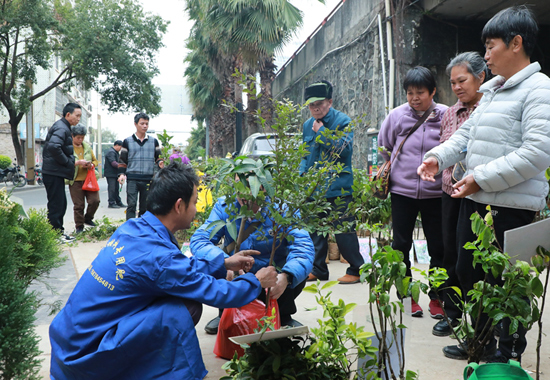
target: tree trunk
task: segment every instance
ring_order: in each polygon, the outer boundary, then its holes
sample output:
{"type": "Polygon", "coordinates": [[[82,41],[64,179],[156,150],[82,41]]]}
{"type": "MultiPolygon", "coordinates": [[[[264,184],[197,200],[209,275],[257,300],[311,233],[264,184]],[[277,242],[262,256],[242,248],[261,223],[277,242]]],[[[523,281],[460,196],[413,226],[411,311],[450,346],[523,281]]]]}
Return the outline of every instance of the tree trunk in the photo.
{"type": "Polygon", "coordinates": [[[231,111],[229,107],[233,106],[233,102],[234,96],[233,92],[234,88],[230,80],[226,80],[224,84],[224,89],[219,106],[215,109],[212,115],[209,128],[210,138],[210,155],[214,157],[225,157],[228,152],[233,152],[234,148],[235,115],[230,112],[231,111]]]}
{"type": "Polygon", "coordinates": [[[273,122],[274,108],[272,98],[271,85],[275,77],[274,71],[276,67],[274,63],[274,57],[273,55],[265,57],[260,64],[261,95],[259,102],[262,117],[265,121],[265,130],[270,129],[273,122]]]}
{"type": "MultiPolygon", "coordinates": [[[[256,115],[257,110],[259,105],[258,99],[250,95],[247,100],[247,107],[245,117],[247,128],[247,132],[246,137],[250,136],[251,134],[259,132],[261,128],[260,123],[256,115]]],[[[252,87],[252,80],[247,80],[247,87],[250,88],[252,87]]]]}
{"type": "MultiPolygon", "coordinates": [[[[17,163],[19,165],[26,165],[23,158],[23,154],[22,147],[17,128],[22,118],[23,114],[17,115],[10,112],[10,116],[9,123],[11,127],[11,132],[12,140],[16,155],[17,163]]],[[[31,139],[35,136],[30,136],[31,139]]],[[[29,138],[29,136],[26,137],[29,138]]]]}
{"type": "Polygon", "coordinates": [[[209,155],[212,157],[221,157],[223,149],[221,142],[220,127],[222,124],[222,120],[221,113],[223,108],[220,104],[213,112],[210,118],[209,129],[209,155]]]}

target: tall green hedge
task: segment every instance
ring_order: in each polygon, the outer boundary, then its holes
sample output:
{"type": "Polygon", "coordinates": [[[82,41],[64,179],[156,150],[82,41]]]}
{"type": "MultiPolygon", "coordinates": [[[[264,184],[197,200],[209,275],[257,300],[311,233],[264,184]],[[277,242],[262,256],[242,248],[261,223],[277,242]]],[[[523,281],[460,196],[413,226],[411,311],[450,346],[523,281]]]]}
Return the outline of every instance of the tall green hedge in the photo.
{"type": "Polygon", "coordinates": [[[58,233],[52,229],[43,211],[30,210],[28,218],[20,216],[20,205],[11,201],[5,190],[0,190],[0,379],[4,380],[13,379],[41,379],[38,375],[40,368],[39,352],[38,345],[39,339],[35,331],[34,323],[36,319],[35,314],[40,304],[40,294],[27,291],[31,282],[46,275],[53,269],[61,265],[64,259],[60,257],[61,251],[58,241],[58,233]]]}

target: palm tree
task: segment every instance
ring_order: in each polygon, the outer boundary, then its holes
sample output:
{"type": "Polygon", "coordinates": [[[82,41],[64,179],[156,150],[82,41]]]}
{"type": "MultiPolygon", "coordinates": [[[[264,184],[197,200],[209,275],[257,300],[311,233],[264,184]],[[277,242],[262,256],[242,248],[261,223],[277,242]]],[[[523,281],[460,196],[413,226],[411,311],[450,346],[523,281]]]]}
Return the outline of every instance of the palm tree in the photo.
{"type": "MultiPolygon", "coordinates": [[[[286,0],[209,0],[213,4],[206,15],[213,40],[227,39],[227,49],[238,53],[244,63],[260,73],[261,92],[260,105],[262,112],[262,118],[266,120],[266,125],[270,127],[273,114],[271,84],[274,78],[274,54],[290,41],[296,31],[302,24],[302,12],[286,0]]],[[[323,5],[325,0],[319,0],[323,5]]]]}
{"type": "Polygon", "coordinates": [[[187,78],[186,84],[190,91],[190,96],[194,111],[194,117],[198,120],[206,120],[209,127],[210,136],[210,155],[215,156],[222,156],[234,150],[234,116],[230,114],[230,109],[222,104],[233,104],[234,98],[231,82],[231,76],[234,58],[221,50],[220,46],[211,39],[207,27],[204,22],[204,4],[196,0],[189,0],[186,5],[191,19],[197,20],[185,45],[190,51],[185,60],[189,65],[184,73],[187,78]]]}
{"type": "MultiPolygon", "coordinates": [[[[230,75],[236,70],[252,73],[260,72],[261,88],[261,96],[259,102],[266,125],[270,127],[273,114],[271,84],[274,77],[274,53],[289,41],[295,32],[302,24],[302,12],[286,0],[187,0],[187,9],[191,18],[197,21],[194,27],[197,37],[207,40],[209,48],[213,48],[216,52],[206,49],[207,62],[220,81],[223,90],[221,98],[231,105],[242,102],[242,91],[235,76],[230,75]]],[[[226,128],[234,123],[233,116],[221,114],[219,121],[224,125],[212,125],[212,133],[217,128],[226,128]]],[[[234,134],[227,130],[225,147],[232,144],[226,140],[233,140],[234,134]]],[[[255,113],[255,105],[252,101],[248,110],[255,113]]],[[[257,131],[258,127],[249,125],[249,132],[257,131]]],[[[216,123],[213,116],[212,124],[216,123]]],[[[207,47],[202,44],[202,50],[207,47]]],[[[322,4],[325,0],[319,0],[322,4]]]]}
{"type": "Polygon", "coordinates": [[[202,121],[199,120],[198,126],[196,128],[192,128],[191,135],[187,141],[188,145],[185,150],[185,153],[190,160],[195,160],[199,158],[205,156],[206,130],[205,126],[204,126],[202,121]]]}

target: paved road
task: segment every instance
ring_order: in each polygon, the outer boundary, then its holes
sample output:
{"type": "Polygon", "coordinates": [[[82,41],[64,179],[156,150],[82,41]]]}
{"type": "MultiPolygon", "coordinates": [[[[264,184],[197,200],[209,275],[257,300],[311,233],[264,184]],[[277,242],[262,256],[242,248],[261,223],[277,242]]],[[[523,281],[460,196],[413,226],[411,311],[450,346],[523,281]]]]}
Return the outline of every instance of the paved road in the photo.
{"type": "MultiPolygon", "coordinates": [[[[8,191],[13,191],[12,195],[19,198],[23,201],[23,206],[27,212],[30,208],[41,209],[46,209],[47,201],[46,192],[44,186],[34,185],[27,185],[21,188],[16,188],[12,185],[7,185],[0,183],[0,189],[7,188],[8,191]]],[[[110,218],[117,219],[125,219],[125,209],[112,209],[108,208],[107,183],[105,177],[98,180],[100,188],[100,206],[96,214],[96,219],[100,218],[105,215],[110,218]]],[[[64,220],[65,231],[70,232],[74,231],[73,204],[69,191],[68,186],[65,188],[68,204],[64,220]]],[[[121,193],[122,202],[126,204],[126,187],[125,185],[121,193]]]]}

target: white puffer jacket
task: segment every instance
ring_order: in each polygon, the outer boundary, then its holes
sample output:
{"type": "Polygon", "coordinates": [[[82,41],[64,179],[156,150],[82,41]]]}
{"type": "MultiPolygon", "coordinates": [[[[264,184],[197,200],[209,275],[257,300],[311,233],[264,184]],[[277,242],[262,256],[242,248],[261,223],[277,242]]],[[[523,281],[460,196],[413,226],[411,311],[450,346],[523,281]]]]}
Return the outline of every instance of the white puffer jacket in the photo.
{"type": "Polygon", "coordinates": [[[478,108],[473,112],[469,120],[462,125],[447,142],[429,151],[424,158],[434,156],[442,169],[453,165],[465,157],[468,170],[465,175],[472,174],[481,190],[469,196],[474,202],[512,208],[537,211],[543,209],[548,191],[548,183],[543,173],[550,165],[550,79],[540,72],[541,66],[536,61],[506,80],[499,75],[479,88],[483,95],[478,108]],[[466,147],[468,153],[461,153],[466,147]]]}

